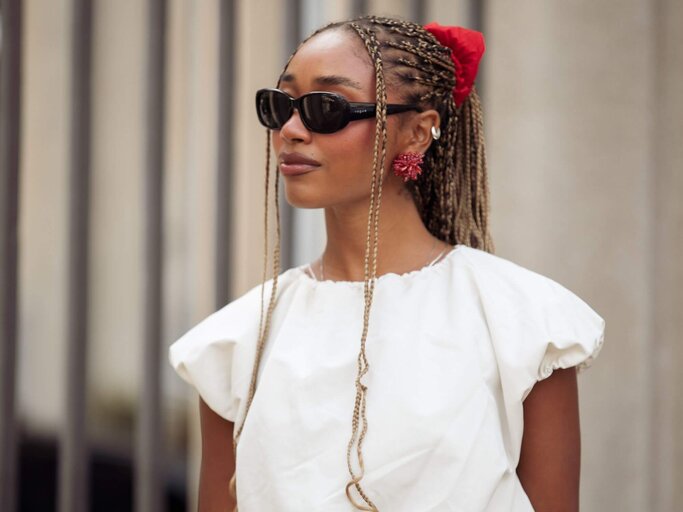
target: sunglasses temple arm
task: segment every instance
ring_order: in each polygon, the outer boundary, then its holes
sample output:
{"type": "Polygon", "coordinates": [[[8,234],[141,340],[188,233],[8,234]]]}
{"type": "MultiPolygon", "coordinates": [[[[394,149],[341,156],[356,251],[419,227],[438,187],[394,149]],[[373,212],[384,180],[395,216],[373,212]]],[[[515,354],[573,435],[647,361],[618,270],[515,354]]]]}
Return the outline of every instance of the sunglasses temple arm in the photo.
{"type": "Polygon", "coordinates": [[[352,107],[349,114],[349,120],[357,120],[371,118],[376,116],[376,110],[374,106],[370,107],[352,107]]]}
{"type": "Polygon", "coordinates": [[[391,114],[400,113],[408,111],[413,111],[422,112],[422,110],[419,106],[415,105],[402,105],[388,104],[387,107],[387,114],[391,114]]]}
{"type": "MultiPolygon", "coordinates": [[[[375,106],[370,107],[352,107],[350,114],[350,120],[357,120],[375,117],[375,106]]],[[[388,115],[410,111],[416,111],[421,112],[422,110],[416,105],[403,105],[389,104],[387,107],[387,115],[388,115]]]]}

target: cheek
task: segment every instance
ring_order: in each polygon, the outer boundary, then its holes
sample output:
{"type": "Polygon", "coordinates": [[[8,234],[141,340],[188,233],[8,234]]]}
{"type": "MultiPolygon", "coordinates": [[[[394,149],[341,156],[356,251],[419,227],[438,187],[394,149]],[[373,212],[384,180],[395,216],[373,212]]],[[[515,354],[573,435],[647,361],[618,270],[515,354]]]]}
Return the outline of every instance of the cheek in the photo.
{"type": "Polygon", "coordinates": [[[334,137],[325,138],[325,151],[329,157],[329,161],[334,170],[342,169],[346,175],[369,174],[371,170],[375,135],[375,124],[373,120],[364,120],[351,123],[334,137]]]}
{"type": "Polygon", "coordinates": [[[279,153],[281,145],[280,132],[274,130],[270,130],[270,139],[272,147],[274,150],[276,155],[279,153]]]}
{"type": "MultiPolygon", "coordinates": [[[[347,176],[353,176],[355,180],[359,180],[364,186],[370,183],[370,179],[373,169],[373,163],[375,139],[375,120],[364,120],[355,122],[353,127],[338,140],[334,149],[336,153],[336,160],[340,164],[336,168],[340,166],[347,176]],[[366,178],[360,180],[361,176],[366,178]]],[[[387,129],[384,166],[382,173],[385,178],[392,168],[392,160],[395,156],[397,144],[395,126],[392,126],[390,117],[387,124],[387,129]]],[[[381,157],[381,152],[377,151],[378,164],[381,157]]]]}

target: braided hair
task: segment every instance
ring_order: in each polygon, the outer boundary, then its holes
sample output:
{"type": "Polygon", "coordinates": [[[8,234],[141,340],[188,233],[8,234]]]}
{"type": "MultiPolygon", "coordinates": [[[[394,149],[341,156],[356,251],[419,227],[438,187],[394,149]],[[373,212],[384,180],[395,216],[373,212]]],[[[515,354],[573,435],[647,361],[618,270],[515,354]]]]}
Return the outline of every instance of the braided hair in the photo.
{"type": "MultiPolygon", "coordinates": [[[[369,369],[365,346],[376,277],[379,217],[382,194],[382,178],[386,160],[387,130],[386,116],[387,86],[401,93],[403,102],[417,104],[424,109],[435,109],[440,115],[442,136],[431,143],[424,156],[423,171],[417,179],[405,183],[413,198],[424,225],[431,234],[450,245],[461,244],[491,252],[495,251],[488,227],[489,193],[488,189],[481,104],[475,87],[460,106],[456,106],[452,93],[455,83],[455,72],[449,49],[439,43],[437,39],[421,25],[400,19],[372,16],[363,16],[355,19],[328,24],[314,32],[300,44],[288,59],[281,76],[300,47],[319,33],[333,29],[350,31],[362,41],[373,65],[376,85],[376,124],[364,266],[364,316],[359,355],[351,438],[347,447],[347,463],[351,478],[346,487],[347,498],[357,510],[378,511],[377,507],[360,484],[364,471],[362,445],[368,426],[366,415],[366,399],[367,387],[360,381],[369,369]],[[354,471],[352,459],[354,445],[360,471],[354,471]],[[353,486],[365,503],[358,503],[350,492],[353,486]]],[[[265,242],[258,341],[244,417],[234,436],[233,445],[235,450],[255,393],[258,369],[276,300],[278,275],[280,271],[280,224],[278,195],[279,173],[275,173],[274,194],[276,221],[276,245],[273,256],[273,277],[268,307],[264,319],[264,293],[268,254],[268,206],[270,163],[270,131],[267,129],[266,153],[264,221],[265,242]]],[[[234,473],[230,481],[230,491],[236,500],[236,481],[234,473]]]]}

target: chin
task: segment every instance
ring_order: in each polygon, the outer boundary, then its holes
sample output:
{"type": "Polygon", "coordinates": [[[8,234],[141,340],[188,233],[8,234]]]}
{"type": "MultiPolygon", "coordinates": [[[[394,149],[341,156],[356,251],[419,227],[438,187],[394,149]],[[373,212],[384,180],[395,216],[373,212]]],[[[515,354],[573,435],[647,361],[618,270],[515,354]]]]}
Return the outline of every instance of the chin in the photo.
{"type": "Polygon", "coordinates": [[[285,183],[284,192],[287,203],[296,208],[311,209],[323,208],[326,206],[319,196],[311,190],[306,190],[302,187],[292,187],[285,183]]]}

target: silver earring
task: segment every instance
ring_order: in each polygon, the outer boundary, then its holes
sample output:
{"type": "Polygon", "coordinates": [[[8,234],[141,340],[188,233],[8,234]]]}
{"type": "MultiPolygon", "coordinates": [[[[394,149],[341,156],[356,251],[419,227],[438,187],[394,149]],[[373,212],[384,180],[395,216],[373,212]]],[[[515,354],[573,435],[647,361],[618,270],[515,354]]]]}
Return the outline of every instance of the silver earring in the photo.
{"type": "Polygon", "coordinates": [[[433,126],[431,128],[432,139],[437,140],[439,139],[441,135],[441,131],[439,127],[433,126]]]}

